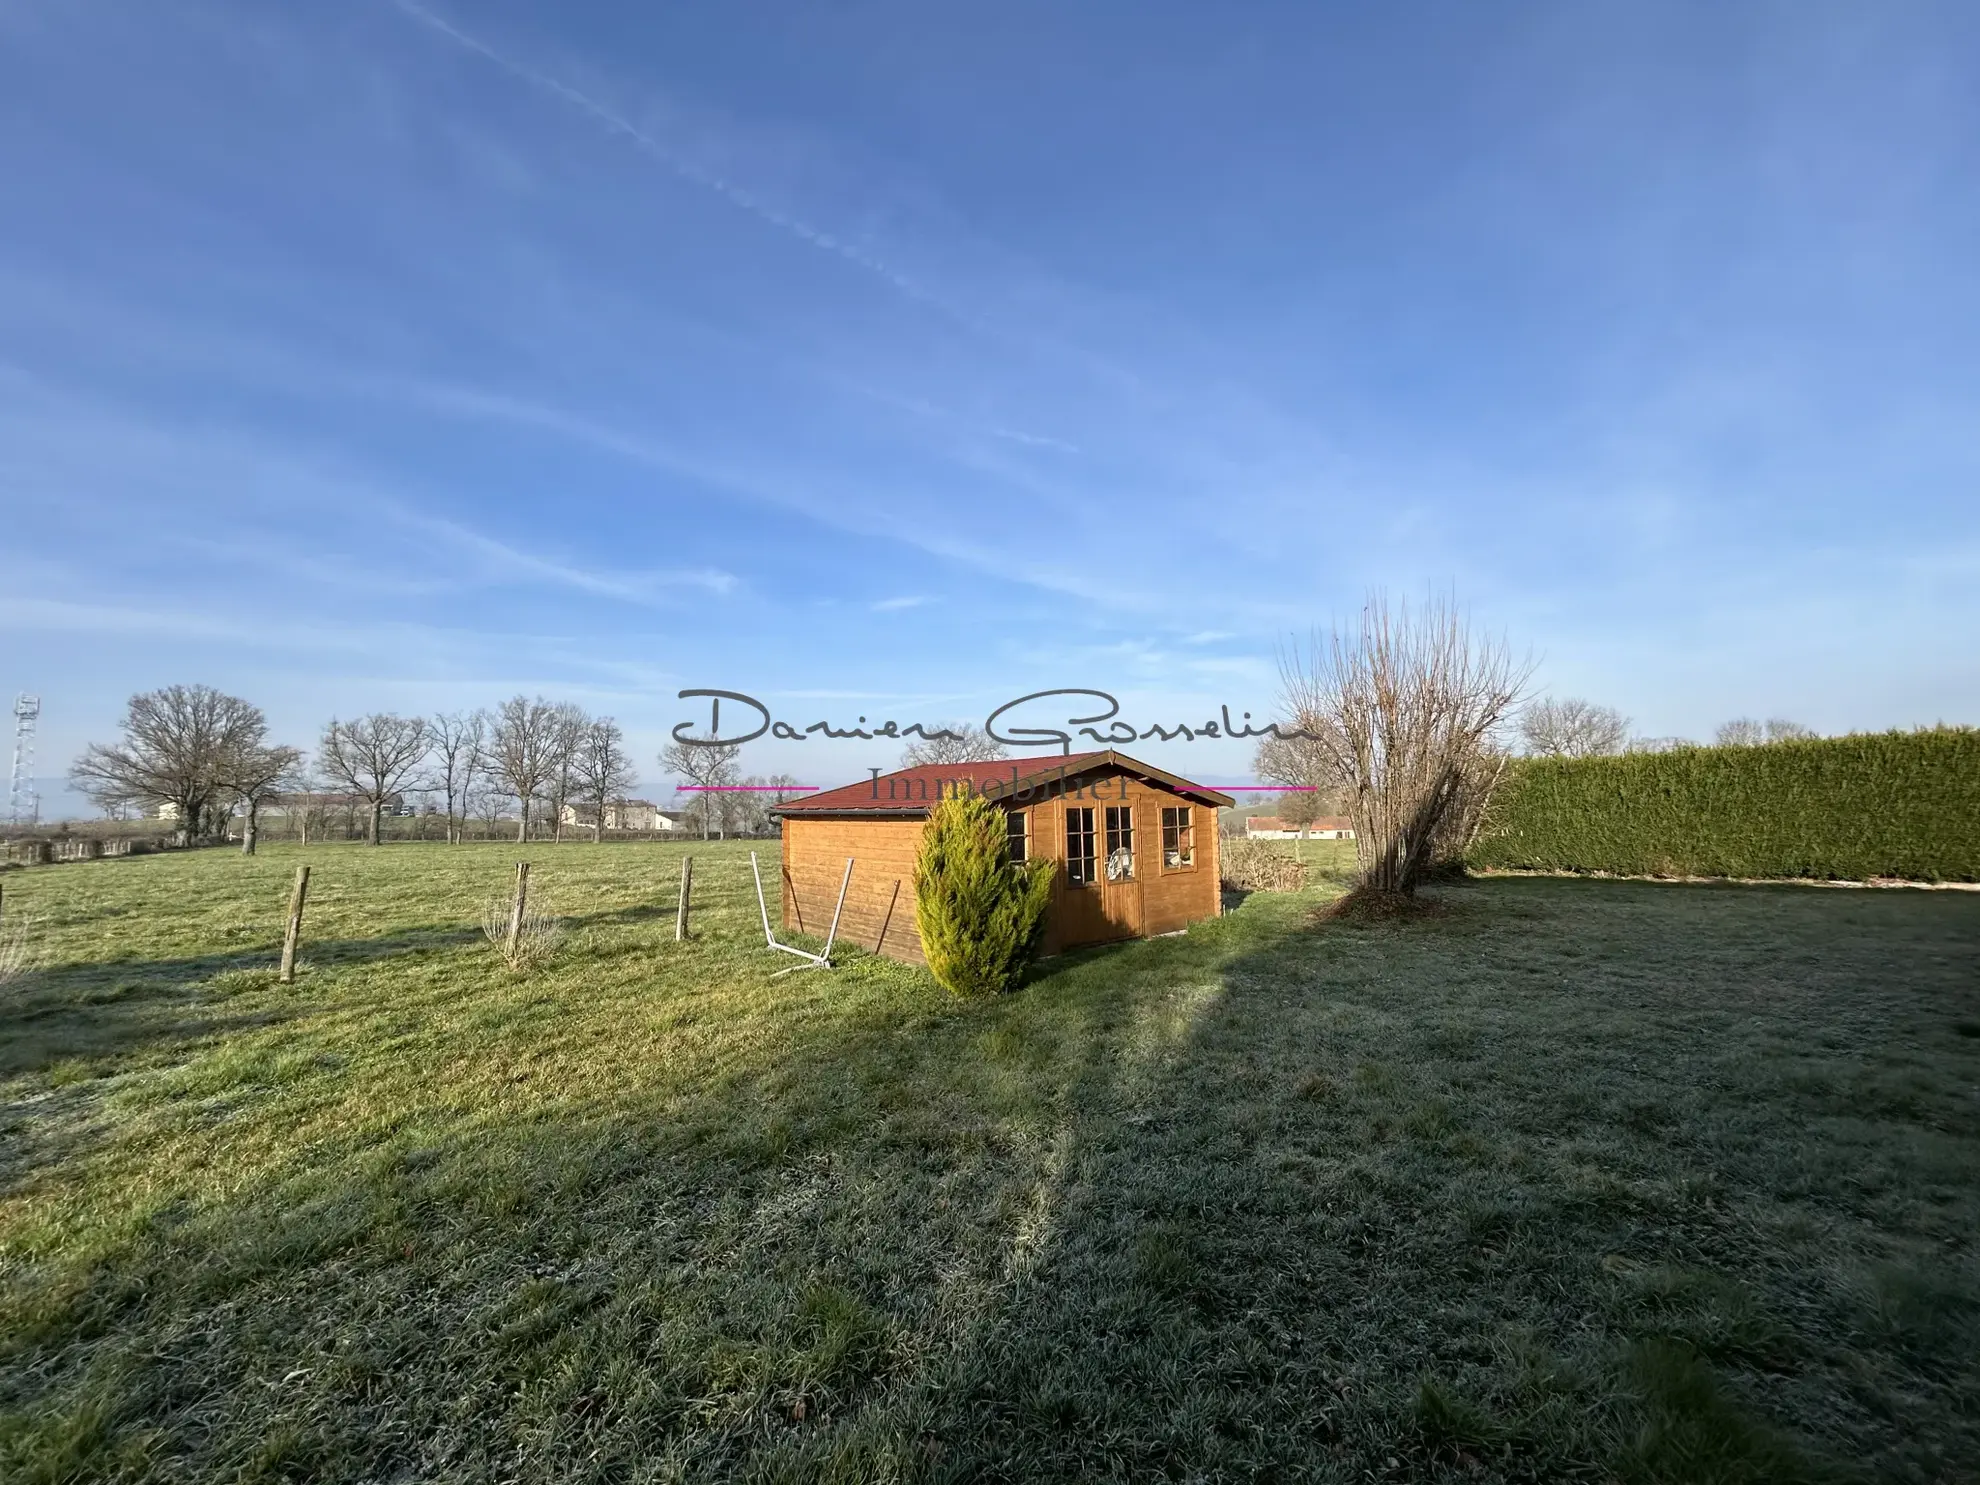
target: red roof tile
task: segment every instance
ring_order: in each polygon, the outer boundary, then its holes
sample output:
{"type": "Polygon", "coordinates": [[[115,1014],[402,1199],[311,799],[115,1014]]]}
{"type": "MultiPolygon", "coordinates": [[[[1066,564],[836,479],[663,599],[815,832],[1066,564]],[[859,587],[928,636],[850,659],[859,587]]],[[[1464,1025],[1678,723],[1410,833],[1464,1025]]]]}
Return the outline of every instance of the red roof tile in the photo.
{"type": "Polygon", "coordinates": [[[1069,777],[1110,762],[1148,775],[1208,804],[1230,805],[1229,797],[1146,765],[1111,749],[1079,753],[970,763],[922,765],[883,774],[776,806],[772,812],[776,816],[817,813],[858,813],[921,814],[946,791],[959,784],[994,795],[1061,777],[1069,777]]]}

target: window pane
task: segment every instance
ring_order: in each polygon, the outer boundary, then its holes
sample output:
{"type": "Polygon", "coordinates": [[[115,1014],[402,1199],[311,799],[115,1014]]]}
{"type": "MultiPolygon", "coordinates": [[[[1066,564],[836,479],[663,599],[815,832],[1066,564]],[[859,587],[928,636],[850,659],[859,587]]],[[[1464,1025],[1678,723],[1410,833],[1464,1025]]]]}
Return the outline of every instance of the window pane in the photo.
{"type": "Polygon", "coordinates": [[[1106,872],[1108,880],[1130,880],[1133,876],[1132,806],[1109,806],[1106,810],[1106,872]]]}
{"type": "Polygon", "coordinates": [[[1192,816],[1191,807],[1165,807],[1163,811],[1163,858],[1165,867],[1178,868],[1193,865],[1192,816]]]}
{"type": "Polygon", "coordinates": [[[1007,854],[1010,864],[1023,864],[1028,858],[1028,817],[1026,813],[1014,811],[1007,814],[1007,854]]]}
{"type": "Polygon", "coordinates": [[[1095,880],[1095,847],[1094,812],[1091,807],[1075,807],[1066,809],[1066,871],[1068,883],[1072,885],[1087,885],[1095,880]]]}

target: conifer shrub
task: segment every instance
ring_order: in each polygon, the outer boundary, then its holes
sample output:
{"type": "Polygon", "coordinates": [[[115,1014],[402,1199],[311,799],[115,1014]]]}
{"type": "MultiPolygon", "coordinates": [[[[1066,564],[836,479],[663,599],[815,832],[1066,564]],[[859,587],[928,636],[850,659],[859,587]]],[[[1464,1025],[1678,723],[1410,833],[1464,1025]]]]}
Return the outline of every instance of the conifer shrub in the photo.
{"type": "Polygon", "coordinates": [[[1055,869],[1049,860],[1014,864],[1008,861],[1005,812],[979,797],[958,792],[935,804],[922,838],[914,876],[917,921],[926,962],[939,983],[959,994],[1000,993],[1015,988],[1037,953],[1043,936],[1055,869]]]}

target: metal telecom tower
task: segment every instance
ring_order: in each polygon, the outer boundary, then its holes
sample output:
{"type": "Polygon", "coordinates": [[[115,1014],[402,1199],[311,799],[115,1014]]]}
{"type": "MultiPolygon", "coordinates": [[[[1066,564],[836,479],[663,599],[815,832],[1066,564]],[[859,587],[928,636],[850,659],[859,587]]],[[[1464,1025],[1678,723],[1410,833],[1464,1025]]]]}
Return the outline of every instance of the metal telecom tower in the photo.
{"type": "Polygon", "coordinates": [[[9,803],[11,825],[34,824],[38,818],[38,799],[32,774],[35,730],[40,710],[39,697],[21,693],[14,702],[15,734],[10,781],[9,803]],[[23,818],[24,804],[27,810],[27,818],[23,818]]]}

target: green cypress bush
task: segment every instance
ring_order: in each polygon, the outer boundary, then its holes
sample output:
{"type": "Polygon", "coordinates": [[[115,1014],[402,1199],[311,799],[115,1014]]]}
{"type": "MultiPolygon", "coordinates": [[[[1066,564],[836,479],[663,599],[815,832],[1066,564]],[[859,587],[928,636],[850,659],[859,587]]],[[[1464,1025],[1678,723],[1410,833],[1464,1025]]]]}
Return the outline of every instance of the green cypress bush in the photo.
{"type": "Polygon", "coordinates": [[[1644,875],[1980,881],[1980,730],[1945,727],[1735,747],[1699,747],[1618,757],[1524,759],[1509,770],[1466,862],[1474,866],[1644,875]]]}
{"type": "Polygon", "coordinates": [[[926,962],[939,983],[959,994],[998,993],[1014,988],[1037,953],[1044,931],[1054,869],[1048,860],[1014,865],[1008,861],[1005,812],[978,796],[957,793],[935,804],[922,837],[914,877],[917,921],[926,962]]]}

